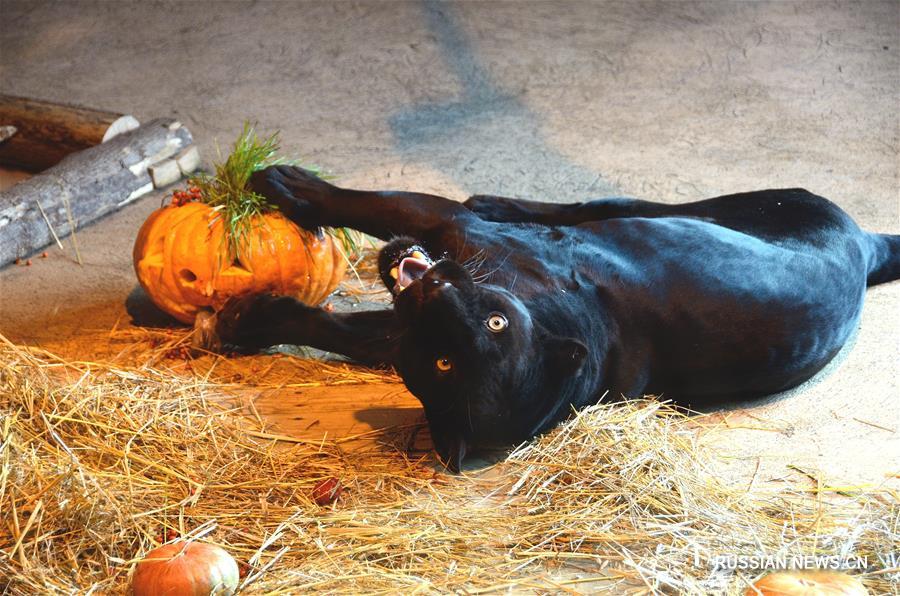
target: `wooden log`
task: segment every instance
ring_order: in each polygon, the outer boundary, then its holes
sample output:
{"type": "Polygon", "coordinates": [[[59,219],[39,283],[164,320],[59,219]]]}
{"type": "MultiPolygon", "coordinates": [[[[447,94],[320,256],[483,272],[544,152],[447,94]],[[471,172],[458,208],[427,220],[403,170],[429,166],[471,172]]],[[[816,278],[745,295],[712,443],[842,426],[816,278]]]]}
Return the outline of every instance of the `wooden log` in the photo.
{"type": "Polygon", "coordinates": [[[8,125],[0,126],[0,143],[1,143],[9,139],[18,132],[15,126],[8,125]]]}
{"type": "Polygon", "coordinates": [[[40,171],[56,164],[69,154],[97,145],[118,135],[138,127],[139,123],[133,116],[12,96],[0,95],[0,125],[10,125],[17,129],[16,134],[0,145],[0,164],[33,171],[40,171]]]}
{"type": "Polygon", "coordinates": [[[72,221],[77,229],[151,191],[154,187],[147,169],[176,155],[192,144],[191,134],[181,123],[168,119],[156,120],[106,142],[71,155],[55,166],[16,185],[0,195],[0,267],[51,243],[54,233],[61,238],[72,232],[72,221]]]}

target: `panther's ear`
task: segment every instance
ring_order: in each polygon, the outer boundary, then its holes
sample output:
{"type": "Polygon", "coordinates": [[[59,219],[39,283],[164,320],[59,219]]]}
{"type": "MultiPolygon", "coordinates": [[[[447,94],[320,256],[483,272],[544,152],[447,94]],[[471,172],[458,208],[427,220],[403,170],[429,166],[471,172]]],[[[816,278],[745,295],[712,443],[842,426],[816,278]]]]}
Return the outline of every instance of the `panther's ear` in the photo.
{"type": "Polygon", "coordinates": [[[588,351],[587,346],[579,340],[573,338],[553,337],[546,341],[546,348],[550,365],[551,365],[551,372],[563,377],[567,377],[576,375],[580,372],[588,351]]]}

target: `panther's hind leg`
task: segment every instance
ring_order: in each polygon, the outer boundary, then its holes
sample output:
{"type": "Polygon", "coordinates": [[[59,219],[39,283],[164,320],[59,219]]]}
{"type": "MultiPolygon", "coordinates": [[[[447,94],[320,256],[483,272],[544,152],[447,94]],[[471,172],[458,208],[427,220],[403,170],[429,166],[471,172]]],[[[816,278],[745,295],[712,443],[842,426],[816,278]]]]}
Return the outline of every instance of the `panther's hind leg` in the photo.
{"type": "Polygon", "coordinates": [[[804,189],[794,188],[764,190],[728,195],[688,203],[668,204],[628,198],[607,198],[578,203],[557,204],[481,195],[472,196],[463,205],[483,219],[494,222],[527,223],[560,226],[572,226],[599,220],[634,217],[647,218],[676,217],[699,219],[770,241],[792,240],[815,241],[821,238],[823,232],[856,235],[861,232],[849,216],[833,203],[804,189]]]}

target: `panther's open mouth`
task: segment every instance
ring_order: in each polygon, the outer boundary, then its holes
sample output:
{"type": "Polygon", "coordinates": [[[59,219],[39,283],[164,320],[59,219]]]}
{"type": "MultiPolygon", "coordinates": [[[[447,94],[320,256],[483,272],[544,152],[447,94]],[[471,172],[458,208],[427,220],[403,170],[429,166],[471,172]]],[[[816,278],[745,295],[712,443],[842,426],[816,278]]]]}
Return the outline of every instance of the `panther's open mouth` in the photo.
{"type": "Polygon", "coordinates": [[[398,295],[408,287],[414,281],[422,278],[425,274],[434,264],[432,260],[420,246],[411,246],[394,260],[388,273],[390,278],[395,283],[391,289],[394,295],[398,295]]]}

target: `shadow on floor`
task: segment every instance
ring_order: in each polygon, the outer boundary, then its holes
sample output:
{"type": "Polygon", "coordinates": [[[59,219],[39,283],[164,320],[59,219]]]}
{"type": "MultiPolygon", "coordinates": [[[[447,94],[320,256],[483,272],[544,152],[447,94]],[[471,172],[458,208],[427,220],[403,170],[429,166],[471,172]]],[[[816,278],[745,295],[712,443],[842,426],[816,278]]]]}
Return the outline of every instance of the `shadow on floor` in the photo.
{"type": "Polygon", "coordinates": [[[137,327],[162,328],[186,327],[181,323],[157,307],[152,301],[140,285],[136,284],[126,298],[124,306],[126,311],[131,318],[131,324],[137,327]]]}
{"type": "Polygon", "coordinates": [[[394,114],[389,121],[397,149],[410,162],[425,162],[451,178],[470,194],[483,193],[518,196],[553,202],[566,202],[616,194],[616,189],[599,174],[574,163],[546,140],[538,116],[514,94],[503,90],[481,64],[458,19],[452,14],[459,8],[449,3],[426,0],[421,4],[426,27],[435,37],[447,67],[457,78],[463,90],[457,98],[412,105],[394,114]]]}

